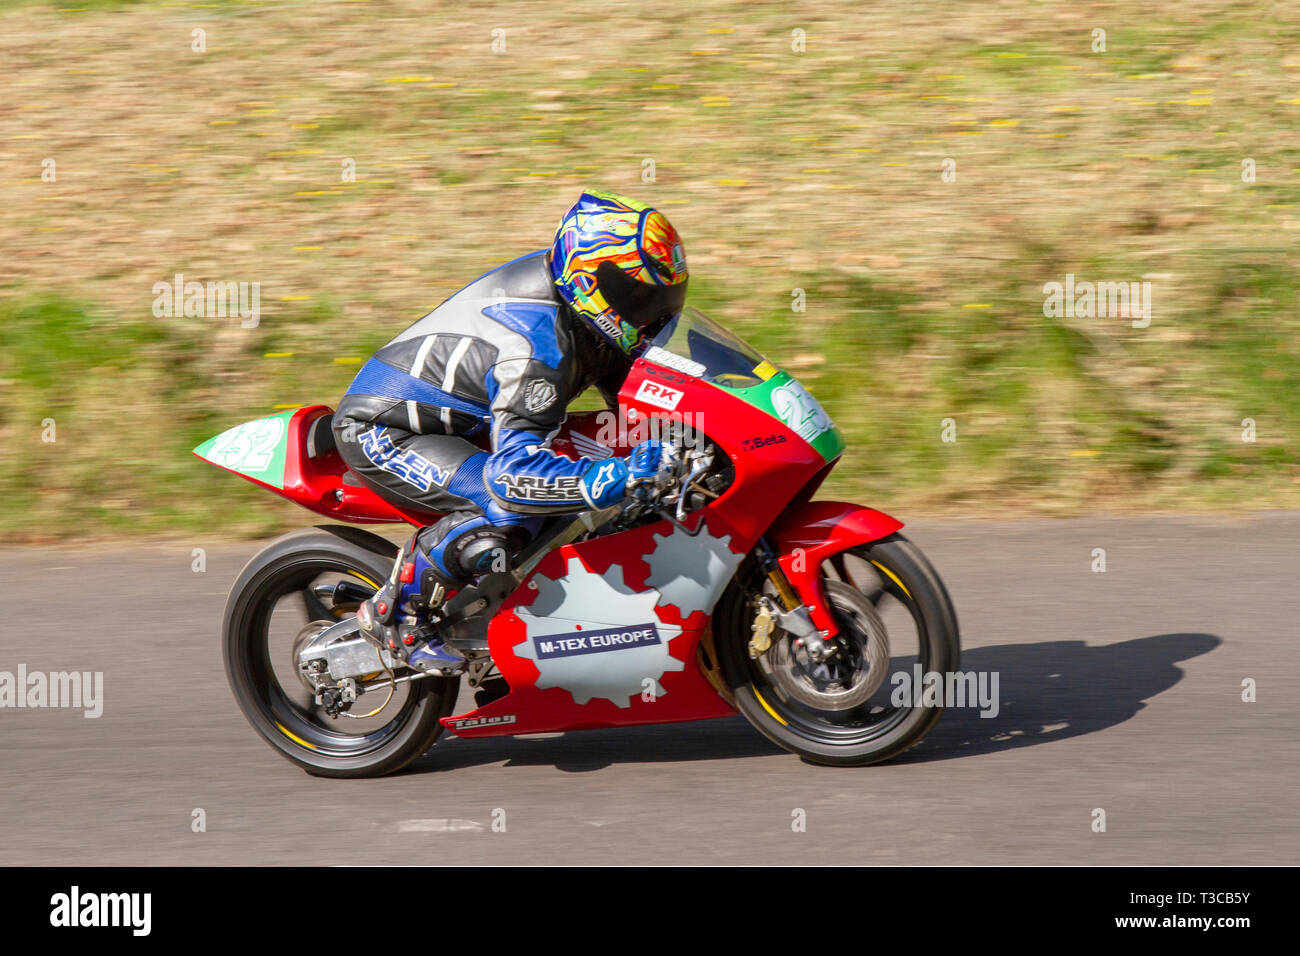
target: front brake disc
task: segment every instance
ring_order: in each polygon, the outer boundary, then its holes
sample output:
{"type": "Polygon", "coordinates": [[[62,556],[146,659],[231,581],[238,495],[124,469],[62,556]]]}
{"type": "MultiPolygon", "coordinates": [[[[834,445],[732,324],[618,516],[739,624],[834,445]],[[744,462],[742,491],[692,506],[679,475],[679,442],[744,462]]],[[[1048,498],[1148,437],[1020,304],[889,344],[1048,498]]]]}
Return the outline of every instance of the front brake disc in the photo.
{"type": "Polygon", "coordinates": [[[835,642],[839,649],[835,655],[822,662],[813,661],[805,650],[794,646],[794,638],[786,632],[776,636],[763,660],[774,684],[789,697],[817,710],[830,711],[846,711],[860,706],[870,699],[885,681],[890,657],[888,634],[879,612],[857,589],[842,582],[826,581],[824,585],[828,601],[840,633],[835,642]]]}

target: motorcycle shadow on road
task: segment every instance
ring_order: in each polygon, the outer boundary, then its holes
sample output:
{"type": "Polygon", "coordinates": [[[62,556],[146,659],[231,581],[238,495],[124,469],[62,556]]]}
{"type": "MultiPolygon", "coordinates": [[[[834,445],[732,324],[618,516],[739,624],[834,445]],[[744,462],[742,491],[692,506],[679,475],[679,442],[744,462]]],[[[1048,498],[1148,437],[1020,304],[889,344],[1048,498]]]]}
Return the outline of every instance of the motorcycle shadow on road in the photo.
{"type": "Polygon", "coordinates": [[[1101,731],[1125,722],[1147,706],[1146,702],[1174,686],[1184,674],[1178,663],[1207,653],[1221,644],[1223,639],[1207,633],[1168,633],[1106,645],[1090,645],[1080,640],[964,648],[961,657],[961,672],[998,675],[997,714],[983,717],[979,705],[947,709],[936,726],[920,744],[895,760],[896,765],[980,755],[1071,738],[1101,731]]]}
{"type": "MultiPolygon", "coordinates": [[[[982,755],[1094,733],[1123,723],[1147,706],[1146,701],[1173,687],[1184,675],[1177,663],[1209,652],[1223,642],[1220,637],[1203,633],[1168,633],[1098,647],[1079,640],[966,648],[962,650],[961,672],[998,676],[996,715],[982,718],[980,704],[949,708],[921,744],[890,762],[899,765],[982,755]]],[[[463,739],[446,734],[432,751],[408,767],[407,773],[430,773],[504,762],[508,766],[552,766],[564,772],[591,772],[622,764],[688,761],[783,755],[740,716],[697,722],[571,732],[540,737],[463,739]]],[[[892,658],[893,674],[911,671],[914,658],[892,658]]]]}
{"type": "Polygon", "coordinates": [[[621,764],[711,760],[784,754],[783,750],[762,737],[740,716],[691,722],[568,732],[551,735],[508,738],[460,739],[444,733],[432,751],[412,764],[407,772],[434,772],[502,762],[509,766],[551,766],[563,772],[590,772],[621,764]]]}

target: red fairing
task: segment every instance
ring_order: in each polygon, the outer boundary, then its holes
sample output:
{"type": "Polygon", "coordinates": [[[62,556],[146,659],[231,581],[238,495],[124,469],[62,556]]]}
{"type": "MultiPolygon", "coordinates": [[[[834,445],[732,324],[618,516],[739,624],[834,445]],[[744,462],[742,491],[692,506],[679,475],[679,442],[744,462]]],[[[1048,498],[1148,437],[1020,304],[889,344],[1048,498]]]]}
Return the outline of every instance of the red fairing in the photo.
{"type": "MultiPolygon", "coordinates": [[[[699,537],[675,552],[674,540],[683,533],[664,521],[565,546],[549,553],[490,623],[488,638],[492,657],[510,688],[509,694],[472,711],[443,719],[444,726],[467,738],[713,718],[735,712],[706,679],[697,661],[699,645],[709,625],[712,607],[683,613],[673,589],[662,582],[667,566],[689,580],[703,580],[704,566],[690,567],[691,555],[698,554],[706,539],[699,537]],[[650,595],[647,612],[636,619],[656,628],[666,655],[616,692],[592,689],[623,666],[621,653],[590,656],[591,672],[581,671],[582,645],[595,638],[589,625],[577,626],[566,611],[553,610],[541,624],[530,615],[533,604],[555,607],[554,582],[564,578],[569,594],[591,593],[585,612],[595,616],[597,635],[606,633],[601,615],[630,595],[650,595]]],[[[572,457],[623,454],[647,436],[647,419],[692,416],[686,424],[705,433],[727,452],[736,473],[725,493],[686,520],[692,534],[707,535],[728,570],[711,584],[714,601],[740,562],[790,501],[825,465],[811,446],[766,413],[699,379],[638,360],[620,392],[619,414],[595,413],[571,417],[550,447],[572,457]],[[746,441],[780,432],[786,440],[761,444],[746,452],[746,441]]]]}
{"type": "MultiPolygon", "coordinates": [[[[577,686],[552,679],[543,670],[552,664],[537,651],[540,633],[572,641],[593,633],[563,617],[531,618],[529,609],[544,596],[547,583],[565,577],[572,587],[575,576],[585,576],[599,588],[597,577],[637,593],[656,594],[649,582],[655,572],[647,557],[655,551],[656,537],[672,536],[674,529],[665,521],[615,535],[560,547],[545,557],[525,584],[511,596],[489,626],[489,649],[510,690],[507,695],[472,711],[442,719],[443,724],[461,737],[478,737],[699,720],[731,715],[735,711],[711,686],[697,664],[699,645],[711,616],[700,609],[687,614],[663,600],[647,599],[646,623],[656,627],[664,648],[663,658],[623,686],[621,694],[600,690],[587,700],[577,686]],[[535,632],[530,639],[527,622],[533,622],[535,632]]],[[[707,533],[737,539],[734,530],[718,519],[707,522],[707,533]]],[[[610,661],[593,661],[593,669],[607,671],[620,665],[612,655],[610,661]]],[[[702,516],[691,523],[699,529],[702,516]]]]}
{"type": "MultiPolygon", "coordinates": [[[[504,696],[474,710],[442,719],[444,726],[462,736],[476,737],[705,719],[735,712],[711,682],[698,657],[716,603],[744,558],[765,534],[779,553],[781,565],[827,635],[836,633],[820,590],[819,565],[829,555],[898,531],[902,523],[870,509],[834,502],[806,503],[806,497],[830,468],[814,448],[772,415],[701,379],[638,358],[620,391],[618,411],[572,414],[550,444],[557,454],[598,460],[627,453],[642,440],[663,434],[648,424],[666,418],[708,436],[735,469],[731,484],[679,528],[666,520],[558,547],[543,558],[490,621],[487,637],[491,655],[509,689],[504,696]]],[[[323,405],[295,411],[288,427],[284,489],[270,489],[320,514],[343,521],[430,524],[441,516],[408,511],[389,504],[350,474],[336,450],[308,454],[312,426],[331,411],[323,405]]]]}
{"type": "Polygon", "coordinates": [[[821,584],[820,566],[827,559],[850,548],[876,541],[900,530],[904,523],[880,511],[845,502],[821,501],[806,504],[787,513],[769,531],[769,540],[778,552],[780,565],[803,601],[812,607],[812,617],[818,628],[833,634],[837,631],[827,611],[821,584]]]}

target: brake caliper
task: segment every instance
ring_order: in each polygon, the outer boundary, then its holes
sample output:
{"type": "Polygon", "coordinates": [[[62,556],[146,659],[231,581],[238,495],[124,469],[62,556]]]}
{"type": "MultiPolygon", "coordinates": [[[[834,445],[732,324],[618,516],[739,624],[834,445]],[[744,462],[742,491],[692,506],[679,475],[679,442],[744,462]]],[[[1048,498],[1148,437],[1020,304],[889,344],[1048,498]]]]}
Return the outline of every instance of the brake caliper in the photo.
{"type": "Polygon", "coordinates": [[[758,609],[751,626],[752,636],[748,646],[751,659],[757,659],[771,647],[771,634],[775,627],[775,621],[768,602],[761,599],[758,603],[758,609]]]}

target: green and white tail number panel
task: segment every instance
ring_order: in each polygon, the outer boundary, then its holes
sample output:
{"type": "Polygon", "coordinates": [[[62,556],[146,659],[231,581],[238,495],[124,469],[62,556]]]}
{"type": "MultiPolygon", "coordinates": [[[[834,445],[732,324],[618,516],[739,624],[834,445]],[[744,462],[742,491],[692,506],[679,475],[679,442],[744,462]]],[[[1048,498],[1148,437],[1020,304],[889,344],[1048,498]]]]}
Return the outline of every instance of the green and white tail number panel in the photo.
{"type": "Polygon", "coordinates": [[[214,464],[276,488],[283,490],[288,424],[297,409],[236,425],[194,448],[194,454],[214,464]]]}

